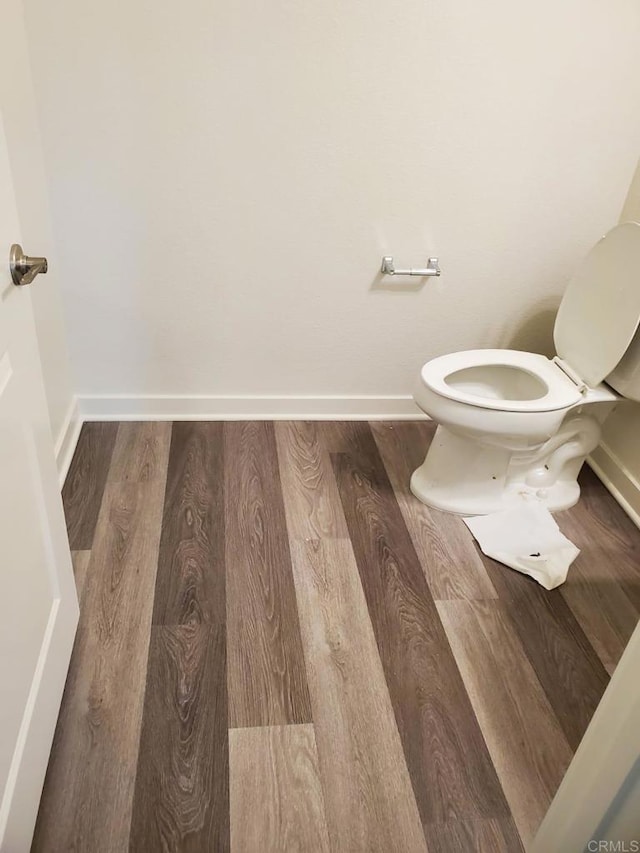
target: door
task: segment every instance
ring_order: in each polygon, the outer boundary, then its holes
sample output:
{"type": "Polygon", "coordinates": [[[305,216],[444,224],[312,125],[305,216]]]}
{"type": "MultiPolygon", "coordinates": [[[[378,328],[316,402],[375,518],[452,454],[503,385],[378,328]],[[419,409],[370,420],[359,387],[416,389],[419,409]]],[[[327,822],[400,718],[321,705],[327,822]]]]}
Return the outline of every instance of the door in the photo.
{"type": "Polygon", "coordinates": [[[78,606],[41,374],[36,336],[31,309],[30,287],[47,287],[46,277],[40,276],[29,286],[15,287],[9,271],[9,247],[21,240],[4,129],[0,113],[0,850],[18,853],[29,849],[78,618],[78,606]]]}

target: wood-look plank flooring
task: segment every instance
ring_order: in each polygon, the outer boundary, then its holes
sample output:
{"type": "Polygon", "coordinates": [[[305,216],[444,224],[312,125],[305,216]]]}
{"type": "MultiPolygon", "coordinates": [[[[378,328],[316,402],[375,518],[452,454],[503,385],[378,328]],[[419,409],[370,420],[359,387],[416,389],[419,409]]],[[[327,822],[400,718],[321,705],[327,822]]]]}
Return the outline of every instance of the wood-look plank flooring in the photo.
{"type": "Polygon", "coordinates": [[[333,455],[337,482],[400,734],[427,838],[454,815],[471,818],[508,816],[508,807],[428,586],[368,425],[353,423],[353,442],[348,452],[333,455]]]}
{"type": "Polygon", "coordinates": [[[524,842],[530,841],[569,763],[571,750],[530,662],[513,631],[512,623],[502,603],[449,601],[439,603],[438,608],[494,763],[502,782],[515,821],[524,842]]]}
{"type": "Polygon", "coordinates": [[[293,566],[321,773],[325,788],[325,800],[328,828],[333,850],[364,850],[381,853],[397,848],[409,853],[426,850],[419,815],[389,695],[350,541],[346,539],[307,540],[293,542],[293,566]]]}
{"type": "Polygon", "coordinates": [[[143,470],[136,465],[150,440],[154,447],[154,464],[144,468],[144,481],[125,477],[125,468],[117,462],[104,488],[86,577],[79,624],[35,832],[34,849],[103,851],[126,850],[128,845],[145,690],[151,620],[171,427],[163,423],[142,426],[127,449],[132,470],[143,470]]]}
{"type": "Polygon", "coordinates": [[[175,851],[270,851],[519,853],[532,839],[640,614],[640,534],[590,471],[581,473],[583,497],[577,507],[557,515],[561,528],[582,550],[562,588],[550,592],[481,554],[460,519],[428,509],[411,496],[407,482],[431,441],[433,425],[423,422],[341,422],[116,423],[84,425],[63,493],[82,614],[34,835],[33,851],[100,853],[175,851]]]}
{"type": "Polygon", "coordinates": [[[224,627],[226,621],[225,576],[224,474],[222,448],[222,424],[201,422],[193,423],[179,422],[173,427],[168,470],[153,613],[154,625],[206,624],[224,627]]]}
{"type": "Polygon", "coordinates": [[[273,725],[311,722],[311,711],[300,634],[273,424],[263,422],[225,423],[224,436],[225,471],[225,532],[226,546],[228,670],[230,723],[232,727],[273,725]]]}
{"type": "Polygon", "coordinates": [[[91,550],[94,534],[118,429],[118,423],[108,423],[85,423],[82,427],[78,442],[62,492],[65,509],[70,546],[72,550],[91,550]]]}
{"type": "Polygon", "coordinates": [[[136,851],[181,850],[185,851],[224,850],[229,846],[228,737],[224,625],[192,624],[152,627],[144,712],[137,767],[130,849],[136,851]]]}
{"type": "Polygon", "coordinates": [[[466,527],[462,526],[456,517],[429,509],[411,494],[409,486],[411,474],[422,463],[435,429],[435,424],[411,422],[395,423],[375,422],[371,425],[377,445],[414,547],[418,555],[434,600],[497,598],[497,594],[466,527]]]}
{"type": "Polygon", "coordinates": [[[228,732],[224,531],[224,476],[222,450],[222,423],[179,423],[173,425],[159,553],[143,720],[131,828],[131,850],[138,851],[181,850],[187,851],[222,850],[229,848],[228,732]],[[176,744],[174,750],[158,750],[158,743],[176,744]]]}
{"type": "Polygon", "coordinates": [[[637,621],[637,614],[640,609],[640,545],[637,528],[613,501],[601,501],[602,485],[591,470],[584,469],[581,478],[582,496],[580,502],[568,512],[558,514],[558,519],[567,535],[585,552],[589,552],[590,560],[577,560],[561,592],[610,676],[637,621]]]}
{"type": "Polygon", "coordinates": [[[285,851],[328,853],[329,845],[313,724],[232,729],[230,733],[231,834],[232,849],[249,853],[279,853],[285,851]]]}
{"type": "Polygon", "coordinates": [[[87,575],[89,563],[91,556],[91,550],[80,550],[71,552],[75,583],[79,601],[81,601],[87,575]]]}

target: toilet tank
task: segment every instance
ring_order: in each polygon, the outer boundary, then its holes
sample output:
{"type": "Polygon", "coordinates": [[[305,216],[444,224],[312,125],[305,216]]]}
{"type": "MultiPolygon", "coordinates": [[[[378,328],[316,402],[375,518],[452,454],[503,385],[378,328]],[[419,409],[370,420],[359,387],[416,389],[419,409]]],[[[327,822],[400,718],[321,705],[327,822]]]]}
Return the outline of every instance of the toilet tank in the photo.
{"type": "Polygon", "coordinates": [[[640,327],[636,332],[624,355],[614,370],[605,378],[605,382],[626,398],[635,401],[640,401],[640,327]]]}

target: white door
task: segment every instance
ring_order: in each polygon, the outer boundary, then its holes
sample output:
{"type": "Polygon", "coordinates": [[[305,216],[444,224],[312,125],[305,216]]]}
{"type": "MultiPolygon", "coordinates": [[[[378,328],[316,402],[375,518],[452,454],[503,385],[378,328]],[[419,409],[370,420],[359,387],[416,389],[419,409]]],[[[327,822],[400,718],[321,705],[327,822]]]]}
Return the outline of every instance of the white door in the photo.
{"type": "MultiPolygon", "coordinates": [[[[47,279],[41,275],[29,286],[15,287],[9,271],[10,246],[21,241],[5,136],[0,113],[0,850],[15,853],[29,849],[78,618],[78,607],[41,373],[31,306],[30,288],[47,286],[47,279]]],[[[27,253],[38,255],[37,247],[26,246],[27,253]]]]}

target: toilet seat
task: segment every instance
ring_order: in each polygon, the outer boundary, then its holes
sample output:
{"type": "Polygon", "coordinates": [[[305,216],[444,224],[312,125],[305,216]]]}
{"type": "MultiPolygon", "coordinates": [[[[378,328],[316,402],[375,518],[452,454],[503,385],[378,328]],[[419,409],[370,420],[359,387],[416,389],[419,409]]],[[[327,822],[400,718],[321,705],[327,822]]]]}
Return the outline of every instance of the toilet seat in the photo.
{"type": "Polygon", "coordinates": [[[421,372],[421,379],[425,386],[438,395],[477,407],[512,412],[541,412],[565,409],[579,402],[582,397],[581,390],[564,372],[558,365],[543,355],[513,350],[490,349],[457,352],[437,357],[424,365],[421,372]]]}
{"type": "Polygon", "coordinates": [[[640,288],[638,279],[640,267],[640,223],[626,222],[614,227],[592,248],[574,274],[564,292],[554,325],[554,341],[556,352],[581,378],[590,387],[595,387],[614,372],[628,351],[640,325],[640,288]]]}

